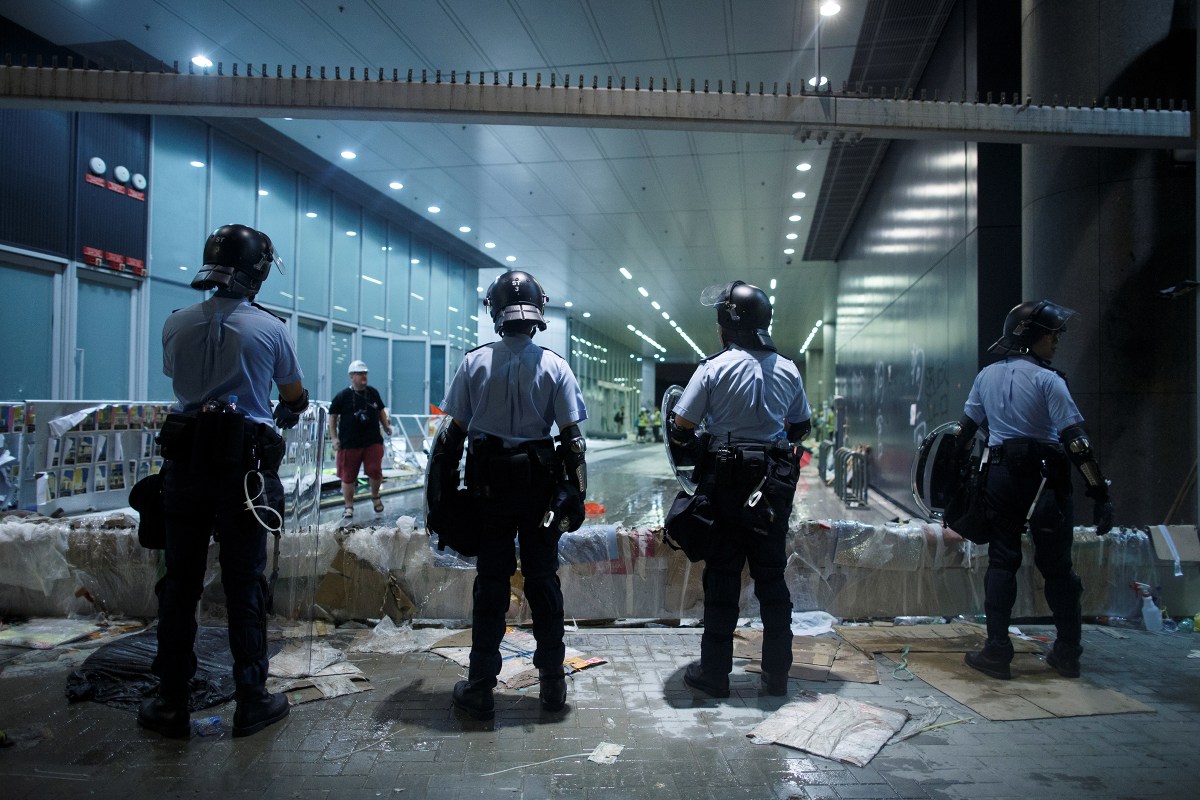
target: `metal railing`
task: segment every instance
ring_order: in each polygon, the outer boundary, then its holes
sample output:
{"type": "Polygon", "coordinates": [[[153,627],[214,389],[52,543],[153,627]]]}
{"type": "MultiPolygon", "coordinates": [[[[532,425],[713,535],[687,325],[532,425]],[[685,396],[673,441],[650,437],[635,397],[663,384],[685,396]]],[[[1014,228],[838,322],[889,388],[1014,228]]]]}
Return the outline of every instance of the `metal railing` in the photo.
{"type": "Polygon", "coordinates": [[[839,498],[850,508],[867,507],[868,467],[865,452],[844,447],[838,449],[835,454],[834,479],[834,488],[839,498]]]}

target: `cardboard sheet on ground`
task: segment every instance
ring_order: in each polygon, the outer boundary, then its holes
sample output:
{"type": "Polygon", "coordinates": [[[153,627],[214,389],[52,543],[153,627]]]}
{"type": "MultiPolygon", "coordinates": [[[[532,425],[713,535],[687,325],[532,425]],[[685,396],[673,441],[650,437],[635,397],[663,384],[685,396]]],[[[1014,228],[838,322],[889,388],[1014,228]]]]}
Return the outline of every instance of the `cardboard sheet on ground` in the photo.
{"type": "Polygon", "coordinates": [[[298,678],[269,678],[267,690],[274,692],[282,692],[286,694],[290,705],[297,705],[317,700],[373,690],[373,686],[359,668],[346,662],[329,665],[315,675],[298,678]]]}
{"type": "MultiPolygon", "coordinates": [[[[515,689],[537,684],[537,671],[533,668],[532,657],[537,643],[532,634],[528,632],[507,628],[501,644],[502,667],[498,679],[508,688],[515,689]]],[[[429,651],[449,659],[465,667],[469,666],[471,631],[467,629],[441,639],[431,647],[429,651]]],[[[568,673],[607,662],[600,658],[589,657],[574,648],[566,647],[564,664],[568,673]]]]}
{"type": "Polygon", "coordinates": [[[1065,679],[1052,670],[1039,658],[1031,654],[1017,654],[1010,666],[1014,677],[1008,681],[990,679],[967,666],[959,653],[909,653],[908,668],[921,679],[989,720],[1015,720],[1146,712],[1154,712],[1153,708],[1113,690],[1092,685],[1085,679],[1065,679]]]}
{"type": "Polygon", "coordinates": [[[0,631],[0,644],[38,649],[50,649],[62,644],[86,638],[99,631],[101,626],[94,621],[52,618],[33,618],[24,623],[10,626],[0,631]]]}
{"type": "MultiPolygon", "coordinates": [[[[870,656],[855,648],[837,640],[808,637],[796,637],[792,644],[793,661],[789,674],[791,678],[808,681],[840,681],[870,683],[879,683],[879,677],[873,661],[870,656]]],[[[734,656],[751,659],[751,663],[745,667],[747,672],[756,673],[761,672],[762,632],[738,630],[734,638],[734,656]]]]}
{"type": "Polygon", "coordinates": [[[890,738],[902,729],[909,716],[908,712],[888,709],[827,694],[802,692],[798,699],[786,704],[747,734],[756,743],[775,743],[861,767],[866,765],[890,738]]]}
{"type": "MultiPolygon", "coordinates": [[[[986,630],[984,626],[971,623],[941,624],[881,627],[867,626],[837,626],[834,631],[846,641],[865,652],[901,653],[907,646],[910,653],[921,652],[968,652],[982,649],[986,639],[986,630]]],[[[1016,653],[1041,653],[1044,647],[1038,643],[1013,637],[1012,642],[1016,653]]]]}

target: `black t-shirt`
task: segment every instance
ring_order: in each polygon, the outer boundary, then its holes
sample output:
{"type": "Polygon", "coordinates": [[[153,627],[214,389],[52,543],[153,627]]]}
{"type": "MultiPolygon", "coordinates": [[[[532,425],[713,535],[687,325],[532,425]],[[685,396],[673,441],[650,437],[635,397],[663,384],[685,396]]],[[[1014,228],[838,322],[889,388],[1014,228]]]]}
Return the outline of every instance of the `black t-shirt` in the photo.
{"type": "Polygon", "coordinates": [[[351,448],[362,448],[374,444],[383,444],[383,439],[380,429],[380,413],[384,406],[381,396],[374,387],[367,385],[361,393],[348,386],[335,396],[330,404],[329,413],[338,416],[338,429],[336,433],[340,447],[351,448]]]}

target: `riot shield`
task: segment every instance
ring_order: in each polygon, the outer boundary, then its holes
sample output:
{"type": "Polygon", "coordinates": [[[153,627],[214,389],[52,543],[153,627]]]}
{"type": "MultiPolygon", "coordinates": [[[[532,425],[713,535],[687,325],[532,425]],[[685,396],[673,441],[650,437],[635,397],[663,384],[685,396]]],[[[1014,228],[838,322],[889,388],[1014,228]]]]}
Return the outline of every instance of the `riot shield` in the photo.
{"type": "MultiPolygon", "coordinates": [[[[660,405],[662,417],[662,438],[666,451],[668,462],[683,491],[690,495],[694,494],[698,484],[694,479],[695,455],[672,445],[669,434],[669,422],[674,406],[682,396],[683,386],[671,385],[665,392],[660,405]]],[[[702,420],[695,431],[698,437],[704,433],[704,424],[702,420]]]]}
{"type": "Polygon", "coordinates": [[[968,489],[967,483],[978,467],[986,441],[977,430],[972,447],[964,451],[958,441],[960,428],[958,422],[950,422],[939,426],[927,435],[918,448],[911,467],[911,487],[915,502],[927,517],[934,520],[945,521],[945,512],[948,505],[968,489]]]}

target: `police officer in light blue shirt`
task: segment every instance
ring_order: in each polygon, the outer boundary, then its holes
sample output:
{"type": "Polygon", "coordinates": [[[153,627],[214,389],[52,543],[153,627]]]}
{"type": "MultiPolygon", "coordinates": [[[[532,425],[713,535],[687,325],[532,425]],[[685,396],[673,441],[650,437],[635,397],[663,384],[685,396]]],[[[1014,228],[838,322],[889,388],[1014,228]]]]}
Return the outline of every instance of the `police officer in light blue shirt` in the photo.
{"type": "Polygon", "coordinates": [[[705,422],[708,452],[700,455],[696,468],[697,494],[709,498],[716,515],[710,542],[703,548],[704,622],[700,661],[687,666],[683,680],[688,686],[715,697],[729,697],[729,674],[732,669],[732,638],[738,617],[742,569],[748,563],[763,622],[762,689],[770,695],[785,695],[792,658],[791,603],[784,577],[788,523],[798,477],[798,461],[792,444],[801,441],[811,428],[811,412],[797,365],[777,353],[768,331],[772,309],[766,294],[757,287],[737,281],[702,292],[702,303],[715,307],[724,350],[703,360],[667,417],[672,448],[687,448],[698,424],[705,422]]]}
{"type": "MultiPolygon", "coordinates": [[[[559,535],[581,527],[586,486],[585,444],[578,425],[588,417],[579,386],[564,358],[533,343],[534,332],[547,328],[542,311],[548,299],[532,274],[514,270],[500,275],[489,287],[485,301],[501,339],[466,353],[441,406],[452,422],[441,427],[431,457],[431,479],[437,479],[433,461],[456,467],[465,437],[468,443],[466,484],[477,504],[479,535],[472,615],[472,640],[467,679],[454,685],[453,706],[482,721],[494,717],[493,692],[501,666],[500,649],[510,597],[510,579],[517,569],[514,535],[519,543],[524,589],[531,611],[536,642],[533,663],[539,669],[540,705],[547,712],[562,711],[566,695],[563,597],[557,572],[559,535]],[[550,429],[558,425],[560,445],[555,451],[550,429]]],[[[441,502],[455,502],[453,494],[447,501],[431,497],[430,515],[441,502]]],[[[428,526],[438,533],[436,521],[428,526]]]]}
{"type": "Polygon", "coordinates": [[[1094,500],[1094,521],[1101,536],[1112,527],[1113,508],[1108,498],[1108,483],[1100,472],[1080,413],[1069,392],[1064,376],[1050,367],[1060,338],[1075,311],[1045,300],[1020,303],[1006,317],[1001,338],[988,349],[1008,357],[986,367],[976,376],[964,408],[959,441],[965,450],[974,439],[976,430],[986,426],[988,437],[981,499],[990,559],[985,577],[986,644],[982,650],[965,655],[967,665],[995,679],[1010,679],[1013,648],[1007,632],[1017,591],[1016,574],[1022,563],[1021,535],[1028,526],[1033,540],[1036,565],[1045,580],[1045,596],[1056,626],[1057,639],[1046,655],[1046,663],[1064,677],[1073,678],[1080,675],[1082,584],[1072,565],[1073,510],[1070,466],[1073,462],[1085,479],[1087,496],[1094,500]]]}

